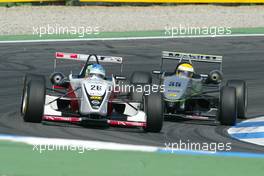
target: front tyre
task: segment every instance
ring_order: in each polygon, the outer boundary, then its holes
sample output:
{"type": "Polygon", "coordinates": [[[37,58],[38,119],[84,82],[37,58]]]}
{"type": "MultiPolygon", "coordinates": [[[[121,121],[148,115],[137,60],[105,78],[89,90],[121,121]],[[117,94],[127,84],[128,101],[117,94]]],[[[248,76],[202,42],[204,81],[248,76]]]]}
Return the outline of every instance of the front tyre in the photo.
{"type": "Polygon", "coordinates": [[[40,123],[42,120],[43,113],[44,109],[45,99],[45,83],[43,80],[39,79],[31,79],[25,86],[23,93],[23,96],[21,108],[21,113],[23,118],[25,122],[29,122],[40,123]]]}
{"type": "Polygon", "coordinates": [[[146,125],[147,126],[143,129],[147,132],[160,132],[162,128],[163,124],[164,117],[163,114],[163,102],[161,93],[153,93],[147,96],[145,95],[143,99],[144,106],[144,110],[146,114],[147,118],[146,125]]]}
{"type": "Polygon", "coordinates": [[[232,87],[223,86],[220,92],[220,96],[219,113],[219,120],[222,125],[232,126],[236,124],[237,114],[237,106],[236,89],[232,87]]]}
{"type": "Polygon", "coordinates": [[[245,81],[241,80],[231,80],[227,81],[227,86],[230,87],[234,87],[236,90],[237,104],[238,118],[244,119],[246,118],[247,104],[247,87],[245,81]]]}
{"type": "MultiPolygon", "coordinates": [[[[24,86],[23,84],[23,90],[21,99],[21,106],[22,104],[23,104],[24,94],[26,87],[31,80],[39,80],[44,82],[45,85],[45,78],[44,76],[35,74],[27,73],[24,77],[23,82],[24,86]]],[[[22,109],[22,105],[20,109],[20,113],[23,115],[22,109]]]]}

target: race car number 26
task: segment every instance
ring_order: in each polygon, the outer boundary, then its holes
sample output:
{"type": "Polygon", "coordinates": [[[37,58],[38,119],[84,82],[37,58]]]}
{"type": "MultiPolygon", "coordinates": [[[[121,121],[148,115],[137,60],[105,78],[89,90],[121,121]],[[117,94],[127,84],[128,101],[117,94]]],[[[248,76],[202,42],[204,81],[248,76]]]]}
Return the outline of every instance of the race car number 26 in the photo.
{"type": "Polygon", "coordinates": [[[91,85],[91,90],[96,91],[101,91],[102,90],[102,86],[100,85],[91,85]]]}

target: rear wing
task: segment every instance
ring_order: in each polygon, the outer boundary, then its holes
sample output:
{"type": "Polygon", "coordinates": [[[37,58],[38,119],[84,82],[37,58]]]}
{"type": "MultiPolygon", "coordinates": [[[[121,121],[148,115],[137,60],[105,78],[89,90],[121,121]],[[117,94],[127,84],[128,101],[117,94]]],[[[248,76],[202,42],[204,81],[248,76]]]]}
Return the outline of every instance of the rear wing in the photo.
{"type": "MultiPolygon", "coordinates": [[[[70,53],[56,52],[55,56],[57,60],[58,59],[65,59],[69,60],[84,61],[86,62],[88,58],[91,55],[83,54],[70,53]]],[[[122,57],[108,56],[96,56],[98,57],[98,61],[104,63],[114,63],[121,64],[123,63],[123,59],[122,57]]],[[[95,57],[91,57],[89,61],[95,62],[96,61],[95,57]]]]}
{"type": "Polygon", "coordinates": [[[179,62],[183,61],[184,60],[188,60],[190,62],[194,61],[196,62],[200,62],[217,63],[222,63],[222,56],[211,55],[199,54],[185,53],[177,52],[163,51],[162,54],[162,59],[166,59],[179,60],[179,62]]]}
{"type": "MultiPolygon", "coordinates": [[[[62,59],[76,61],[87,62],[87,61],[89,57],[89,62],[96,62],[96,58],[95,55],[83,54],[71,53],[57,52],[55,53],[54,68],[54,72],[56,71],[57,63],[58,60],[64,60],[62,59]]],[[[123,68],[123,59],[122,57],[110,56],[102,56],[96,55],[99,63],[107,63],[120,64],[120,74],[122,74],[123,68]]]]}
{"type": "Polygon", "coordinates": [[[162,51],[162,57],[160,66],[160,70],[164,69],[163,68],[163,64],[164,60],[176,60],[180,62],[187,61],[192,64],[192,62],[196,62],[211,63],[219,65],[219,69],[222,73],[222,56],[212,55],[201,54],[185,53],[180,52],[166,51],[162,51]]]}

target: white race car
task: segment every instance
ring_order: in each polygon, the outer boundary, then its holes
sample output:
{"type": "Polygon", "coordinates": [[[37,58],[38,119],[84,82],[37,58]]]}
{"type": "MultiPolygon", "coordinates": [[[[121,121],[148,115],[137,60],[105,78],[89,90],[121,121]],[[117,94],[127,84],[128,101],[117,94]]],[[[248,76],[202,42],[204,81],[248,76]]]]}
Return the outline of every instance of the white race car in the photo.
{"type": "MultiPolygon", "coordinates": [[[[86,62],[78,75],[70,74],[67,78],[61,72],[56,72],[52,73],[50,79],[53,87],[47,89],[44,76],[32,74],[26,74],[24,81],[24,86],[21,107],[21,113],[25,122],[32,122],[39,123],[43,121],[62,122],[67,122],[77,124],[117,126],[137,127],[141,127],[148,132],[160,132],[162,128],[163,118],[162,95],[159,93],[153,93],[143,96],[143,101],[134,101],[129,96],[132,94],[124,94],[115,88],[127,78],[124,77],[111,75],[111,78],[99,78],[95,79],[91,77],[85,77],[87,68],[94,63],[98,64],[105,63],[120,64],[121,73],[122,73],[123,61],[122,57],[103,56],[67,53],[57,52],[54,66],[54,70],[56,70],[57,60],[66,59],[86,62]]],[[[132,79],[137,80],[137,78],[132,79]]]]}

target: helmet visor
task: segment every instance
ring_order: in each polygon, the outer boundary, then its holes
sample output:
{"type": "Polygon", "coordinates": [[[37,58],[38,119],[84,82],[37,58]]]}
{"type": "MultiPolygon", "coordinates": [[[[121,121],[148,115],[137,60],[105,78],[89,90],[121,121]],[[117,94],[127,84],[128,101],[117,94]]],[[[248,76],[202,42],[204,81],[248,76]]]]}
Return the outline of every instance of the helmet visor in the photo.
{"type": "Polygon", "coordinates": [[[186,77],[190,77],[188,78],[192,77],[193,73],[189,71],[178,70],[177,73],[178,76],[186,77]]]}
{"type": "Polygon", "coordinates": [[[91,73],[87,76],[89,77],[93,77],[100,78],[104,79],[104,76],[100,74],[92,73],[91,73]]]}

